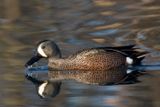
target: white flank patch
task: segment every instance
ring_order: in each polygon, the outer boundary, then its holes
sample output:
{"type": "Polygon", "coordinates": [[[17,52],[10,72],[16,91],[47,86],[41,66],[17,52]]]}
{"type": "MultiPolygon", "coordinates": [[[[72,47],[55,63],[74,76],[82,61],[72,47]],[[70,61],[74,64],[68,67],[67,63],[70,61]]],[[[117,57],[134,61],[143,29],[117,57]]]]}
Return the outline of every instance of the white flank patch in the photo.
{"type": "Polygon", "coordinates": [[[42,44],[41,43],[37,49],[38,53],[44,57],[48,57],[47,56],[44,52],[42,48],[42,44]]]}
{"type": "Polygon", "coordinates": [[[133,64],[133,59],[129,57],[126,57],[126,60],[127,64],[133,64]]]}
{"type": "Polygon", "coordinates": [[[45,97],[43,94],[44,91],[46,86],[47,86],[48,83],[46,82],[42,84],[38,87],[38,91],[39,95],[42,95],[40,96],[45,97]]]}

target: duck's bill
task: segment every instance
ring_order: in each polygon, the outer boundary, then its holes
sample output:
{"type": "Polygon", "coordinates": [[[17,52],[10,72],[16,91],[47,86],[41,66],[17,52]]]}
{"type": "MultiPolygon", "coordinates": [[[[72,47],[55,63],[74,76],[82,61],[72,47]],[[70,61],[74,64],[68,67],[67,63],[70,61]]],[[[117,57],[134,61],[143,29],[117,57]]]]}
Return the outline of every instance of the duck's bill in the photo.
{"type": "Polygon", "coordinates": [[[25,65],[25,67],[28,67],[32,65],[36,62],[40,60],[42,57],[41,56],[37,54],[38,55],[34,55],[25,65]]]}

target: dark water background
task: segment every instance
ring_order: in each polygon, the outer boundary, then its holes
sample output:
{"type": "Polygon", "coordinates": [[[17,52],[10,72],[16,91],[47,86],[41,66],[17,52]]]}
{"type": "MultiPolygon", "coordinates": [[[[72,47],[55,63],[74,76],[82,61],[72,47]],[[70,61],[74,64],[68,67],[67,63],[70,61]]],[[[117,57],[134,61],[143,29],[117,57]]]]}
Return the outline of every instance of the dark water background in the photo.
{"type": "Polygon", "coordinates": [[[151,52],[143,62],[143,64],[154,65],[160,65],[160,0],[46,0],[42,1],[34,0],[1,0],[0,7],[0,80],[0,107],[74,107],[146,107],[160,107],[160,70],[157,70],[153,67],[145,71],[149,73],[139,78],[141,83],[131,85],[107,86],[100,86],[88,85],[72,81],[66,81],[62,86],[60,94],[54,98],[50,99],[41,99],[37,96],[34,85],[32,84],[24,78],[24,64],[30,57],[33,52],[32,51],[38,41],[45,39],[53,39],[60,47],[64,55],[67,55],[82,48],[101,46],[111,46],[133,44],[137,44],[139,47],[151,52]]]}

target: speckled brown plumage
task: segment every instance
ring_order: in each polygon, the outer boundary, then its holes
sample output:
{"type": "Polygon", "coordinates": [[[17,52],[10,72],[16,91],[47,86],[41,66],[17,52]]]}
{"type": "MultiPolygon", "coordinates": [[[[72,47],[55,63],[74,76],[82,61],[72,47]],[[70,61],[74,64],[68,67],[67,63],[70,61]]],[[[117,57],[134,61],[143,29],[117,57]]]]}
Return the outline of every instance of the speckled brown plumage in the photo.
{"type": "Polygon", "coordinates": [[[126,61],[126,57],[120,53],[112,51],[108,51],[108,52],[104,50],[100,49],[99,50],[95,49],[90,49],[92,50],[86,50],[81,52],[77,54],[75,54],[67,58],[62,59],[58,59],[52,58],[54,59],[49,59],[49,67],[59,70],[88,70],[86,71],[93,70],[108,70],[108,69],[122,65],[125,65],[126,61]]]}

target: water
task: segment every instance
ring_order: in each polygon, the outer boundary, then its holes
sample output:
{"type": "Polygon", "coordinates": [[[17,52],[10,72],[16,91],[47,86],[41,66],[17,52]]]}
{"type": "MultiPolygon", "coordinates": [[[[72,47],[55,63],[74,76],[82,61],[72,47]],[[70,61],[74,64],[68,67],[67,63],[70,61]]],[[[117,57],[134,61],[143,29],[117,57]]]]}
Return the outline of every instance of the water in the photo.
{"type": "MultiPolygon", "coordinates": [[[[110,1],[104,0],[52,0],[39,1],[33,0],[21,2],[17,0],[12,1],[8,0],[4,0],[0,5],[0,53],[1,51],[0,60],[0,67],[1,77],[0,86],[0,107],[53,107],[51,106],[62,107],[66,106],[73,107],[77,106],[92,107],[96,106],[103,107],[137,107],[141,106],[148,107],[159,107],[160,105],[159,89],[160,79],[160,73],[158,68],[160,64],[160,30],[160,0],[122,0],[124,1],[114,0],[110,1]],[[149,66],[146,69],[147,74],[137,78],[142,82],[135,84],[125,85],[105,86],[89,85],[77,82],[72,80],[63,82],[60,93],[56,97],[48,99],[40,99],[36,92],[34,85],[24,77],[24,63],[31,57],[33,48],[35,47],[37,42],[44,39],[52,39],[58,44],[62,51],[63,55],[68,55],[80,49],[99,46],[111,46],[131,44],[137,44],[137,46],[150,52],[151,52],[143,61],[143,65],[157,65],[155,66],[149,66]]],[[[47,61],[43,60],[38,65],[45,65],[47,61]]]]}

